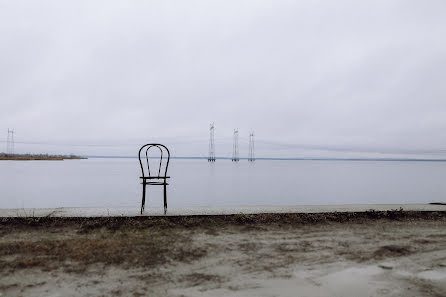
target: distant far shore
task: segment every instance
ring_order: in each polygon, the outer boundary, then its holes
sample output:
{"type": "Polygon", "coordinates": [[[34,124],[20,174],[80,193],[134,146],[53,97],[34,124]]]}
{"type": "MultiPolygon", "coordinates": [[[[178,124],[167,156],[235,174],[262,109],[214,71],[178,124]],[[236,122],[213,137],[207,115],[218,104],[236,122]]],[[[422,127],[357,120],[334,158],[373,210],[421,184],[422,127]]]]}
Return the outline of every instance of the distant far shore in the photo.
{"type": "Polygon", "coordinates": [[[50,160],[61,161],[67,159],[86,159],[88,158],[74,155],[59,155],[37,154],[8,154],[0,153],[0,160],[7,160],[22,161],[43,160],[50,160]]]}
{"type": "MultiPolygon", "coordinates": [[[[256,157],[255,160],[264,161],[370,161],[399,162],[446,162],[446,159],[438,159],[416,158],[347,158],[309,157],[300,157],[302,158],[294,157],[256,157]]],[[[137,159],[139,156],[130,156],[108,155],[87,155],[86,157],[90,159],[137,159]]],[[[171,156],[171,159],[199,160],[207,160],[209,157],[197,156],[171,156]]],[[[231,160],[233,157],[215,157],[216,160],[231,160]]],[[[239,160],[248,160],[248,157],[240,157],[239,160]]],[[[157,158],[156,156],[153,158],[157,158]]]]}

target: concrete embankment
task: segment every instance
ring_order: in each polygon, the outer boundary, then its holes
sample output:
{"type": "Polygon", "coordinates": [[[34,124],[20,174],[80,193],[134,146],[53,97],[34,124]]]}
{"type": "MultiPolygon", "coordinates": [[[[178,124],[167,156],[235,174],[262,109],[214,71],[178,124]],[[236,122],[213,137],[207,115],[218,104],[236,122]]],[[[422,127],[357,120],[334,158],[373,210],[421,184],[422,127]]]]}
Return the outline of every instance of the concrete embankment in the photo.
{"type": "MultiPolygon", "coordinates": [[[[356,204],[354,205],[310,205],[288,206],[245,206],[203,207],[176,207],[168,208],[167,216],[218,215],[249,214],[274,213],[323,213],[346,212],[387,211],[397,210],[412,211],[446,211],[446,205],[438,204],[356,204]]],[[[141,215],[139,206],[136,205],[131,207],[99,207],[77,208],[72,207],[54,208],[34,208],[0,209],[0,217],[117,217],[164,216],[163,208],[146,208],[145,212],[141,215]]]]}

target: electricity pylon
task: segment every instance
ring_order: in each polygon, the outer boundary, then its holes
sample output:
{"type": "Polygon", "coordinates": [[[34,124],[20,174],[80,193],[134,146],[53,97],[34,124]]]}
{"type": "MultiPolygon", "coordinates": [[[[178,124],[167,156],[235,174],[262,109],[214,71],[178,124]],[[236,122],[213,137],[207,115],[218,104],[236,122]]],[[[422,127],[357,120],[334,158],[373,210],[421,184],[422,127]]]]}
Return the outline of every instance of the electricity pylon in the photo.
{"type": "Polygon", "coordinates": [[[6,153],[8,155],[13,155],[14,153],[14,130],[8,128],[7,142],[6,153]]]}
{"type": "Polygon", "coordinates": [[[252,131],[249,135],[249,148],[248,161],[252,162],[255,161],[254,148],[254,134],[252,131]]]}
{"type": "Polygon", "coordinates": [[[233,152],[232,161],[234,162],[238,162],[239,160],[239,156],[238,139],[238,129],[236,129],[234,130],[233,143],[233,152]]]}
{"type": "Polygon", "coordinates": [[[215,162],[216,158],[215,157],[215,148],[214,139],[214,135],[215,127],[213,122],[211,125],[210,123],[210,132],[209,147],[209,151],[208,162],[215,162]]]}

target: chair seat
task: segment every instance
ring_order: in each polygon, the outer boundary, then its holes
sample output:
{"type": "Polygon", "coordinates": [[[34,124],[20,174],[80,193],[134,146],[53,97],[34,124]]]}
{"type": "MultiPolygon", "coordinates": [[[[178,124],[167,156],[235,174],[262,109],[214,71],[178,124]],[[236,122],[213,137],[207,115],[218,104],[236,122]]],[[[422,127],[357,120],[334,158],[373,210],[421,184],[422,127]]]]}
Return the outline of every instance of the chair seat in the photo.
{"type": "MultiPolygon", "coordinates": [[[[145,182],[146,185],[169,185],[168,183],[162,182],[156,182],[152,181],[154,182],[145,182]]],[[[143,184],[145,183],[140,183],[143,184]]]]}
{"type": "Polygon", "coordinates": [[[158,176],[160,177],[155,176],[151,176],[149,177],[140,177],[140,179],[166,179],[171,177],[169,176],[158,176]]]}

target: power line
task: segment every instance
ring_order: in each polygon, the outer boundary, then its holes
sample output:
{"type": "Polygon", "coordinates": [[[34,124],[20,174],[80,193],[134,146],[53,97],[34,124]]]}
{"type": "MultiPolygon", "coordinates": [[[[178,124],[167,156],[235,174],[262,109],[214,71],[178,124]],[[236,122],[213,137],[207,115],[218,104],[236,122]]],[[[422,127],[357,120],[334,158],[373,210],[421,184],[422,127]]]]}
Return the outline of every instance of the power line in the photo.
{"type": "Polygon", "coordinates": [[[6,145],[6,154],[9,155],[14,155],[14,130],[8,128],[7,140],[6,145]]]}

